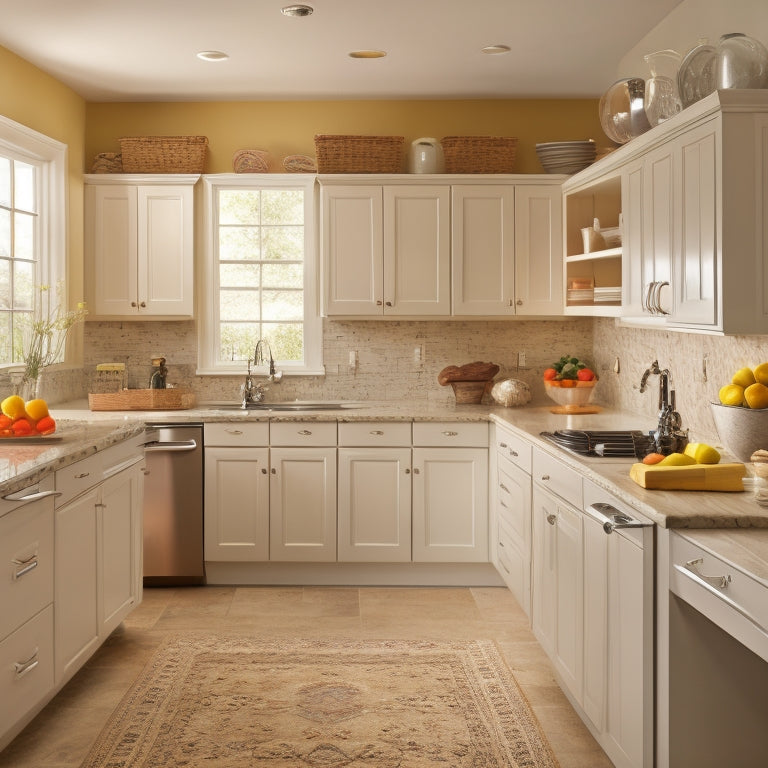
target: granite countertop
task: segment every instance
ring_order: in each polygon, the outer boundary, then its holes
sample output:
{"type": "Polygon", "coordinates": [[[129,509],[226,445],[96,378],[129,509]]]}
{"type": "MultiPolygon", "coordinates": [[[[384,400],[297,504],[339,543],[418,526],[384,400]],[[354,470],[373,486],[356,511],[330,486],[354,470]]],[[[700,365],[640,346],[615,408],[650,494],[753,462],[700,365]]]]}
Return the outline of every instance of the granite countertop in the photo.
{"type": "Polygon", "coordinates": [[[640,417],[605,408],[595,415],[554,415],[548,406],[511,408],[495,406],[421,402],[367,401],[342,410],[296,412],[224,409],[212,404],[185,410],[167,411],[91,412],[85,400],[53,406],[51,410],[60,425],[56,435],[62,440],[49,444],[0,445],[0,496],[35,482],[44,474],[133,435],[147,423],[235,422],[250,421],[296,422],[425,421],[495,422],[509,428],[616,496],[661,527],[711,529],[768,528],[768,509],[758,505],[750,492],[729,493],[645,490],[633,482],[628,475],[633,459],[608,459],[584,457],[565,452],[540,437],[540,432],[566,428],[651,430],[656,426],[640,417]]]}

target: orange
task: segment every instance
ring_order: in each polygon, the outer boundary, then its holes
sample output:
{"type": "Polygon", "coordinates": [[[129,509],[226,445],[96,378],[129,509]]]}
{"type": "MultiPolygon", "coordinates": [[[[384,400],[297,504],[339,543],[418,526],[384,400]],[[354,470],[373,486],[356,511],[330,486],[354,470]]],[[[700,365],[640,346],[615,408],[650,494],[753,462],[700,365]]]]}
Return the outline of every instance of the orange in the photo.
{"type": "Polygon", "coordinates": [[[660,462],[665,458],[663,454],[655,453],[651,453],[642,458],[642,463],[648,465],[656,464],[660,462]]]}

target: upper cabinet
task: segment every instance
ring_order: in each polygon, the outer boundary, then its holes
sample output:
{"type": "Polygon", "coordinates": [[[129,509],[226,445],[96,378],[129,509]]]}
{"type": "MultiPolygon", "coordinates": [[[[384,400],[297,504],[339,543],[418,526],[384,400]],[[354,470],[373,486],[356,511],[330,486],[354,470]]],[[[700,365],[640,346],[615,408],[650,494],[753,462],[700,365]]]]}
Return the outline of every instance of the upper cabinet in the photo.
{"type": "MultiPolygon", "coordinates": [[[[609,156],[564,183],[567,255],[566,281],[573,276],[571,248],[587,218],[572,213],[581,209],[574,202],[590,195],[600,198],[607,193],[622,216],[621,278],[622,306],[616,313],[626,322],[728,334],[768,334],[768,218],[765,214],[768,197],[768,93],[764,90],[728,90],[716,92],[613,152],[609,156]]],[[[567,313],[610,314],[595,306],[579,309],[568,303],[567,313]]],[[[600,254],[589,254],[591,264],[596,263],[600,254]]]]}
{"type": "Polygon", "coordinates": [[[560,178],[537,176],[407,176],[320,177],[321,241],[323,271],[324,311],[328,316],[410,317],[562,315],[562,212],[560,178]]]}
{"type": "Polygon", "coordinates": [[[194,206],[193,187],[199,176],[193,175],[134,176],[122,175],[86,175],[85,180],[85,238],[86,294],[92,318],[178,319],[193,317],[194,251],[194,206]]]}

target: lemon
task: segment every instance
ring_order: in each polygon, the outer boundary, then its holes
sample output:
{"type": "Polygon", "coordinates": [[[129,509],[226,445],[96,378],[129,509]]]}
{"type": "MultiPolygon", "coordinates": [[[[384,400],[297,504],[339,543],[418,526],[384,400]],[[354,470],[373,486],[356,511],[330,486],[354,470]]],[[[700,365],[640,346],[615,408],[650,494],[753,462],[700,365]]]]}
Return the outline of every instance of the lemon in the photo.
{"type": "Polygon", "coordinates": [[[765,362],[755,367],[753,372],[756,381],[764,385],[768,386],[768,362],[765,362]]]}
{"type": "Polygon", "coordinates": [[[28,401],[25,406],[26,413],[33,421],[37,421],[43,418],[49,414],[48,407],[46,401],[38,398],[28,401]]]}
{"type": "Polygon", "coordinates": [[[729,384],[722,387],[719,391],[719,399],[722,404],[734,406],[741,406],[744,399],[744,388],[736,384],[729,384]]]}
{"type": "Polygon", "coordinates": [[[19,395],[11,395],[3,400],[0,404],[0,411],[8,417],[12,419],[17,419],[25,414],[25,406],[24,401],[19,395]]]}
{"type": "Polygon", "coordinates": [[[658,466],[680,466],[689,465],[697,463],[695,459],[690,456],[683,453],[673,453],[668,455],[656,465],[658,466]]]}
{"type": "Polygon", "coordinates": [[[756,382],[755,375],[750,367],[743,367],[734,374],[731,383],[745,388],[756,382]]]}
{"type": "Polygon", "coordinates": [[[684,454],[694,459],[695,463],[706,464],[717,464],[720,460],[720,454],[715,448],[707,444],[701,443],[688,443],[684,450],[684,454]]]}
{"type": "Polygon", "coordinates": [[[744,390],[744,399],[749,408],[758,409],[768,408],[768,386],[758,382],[748,387],[744,390]]]}

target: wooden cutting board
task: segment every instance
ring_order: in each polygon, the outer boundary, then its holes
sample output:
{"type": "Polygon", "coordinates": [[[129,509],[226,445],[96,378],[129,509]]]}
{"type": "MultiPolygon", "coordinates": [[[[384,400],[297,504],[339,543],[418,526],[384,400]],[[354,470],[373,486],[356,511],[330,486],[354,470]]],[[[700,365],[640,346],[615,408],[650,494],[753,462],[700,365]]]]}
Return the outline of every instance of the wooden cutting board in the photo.
{"type": "Polygon", "coordinates": [[[641,486],[648,489],[719,491],[744,491],[742,478],[747,474],[745,464],[737,463],[711,464],[697,464],[682,466],[663,466],[634,463],[630,470],[630,477],[641,486]]]}

